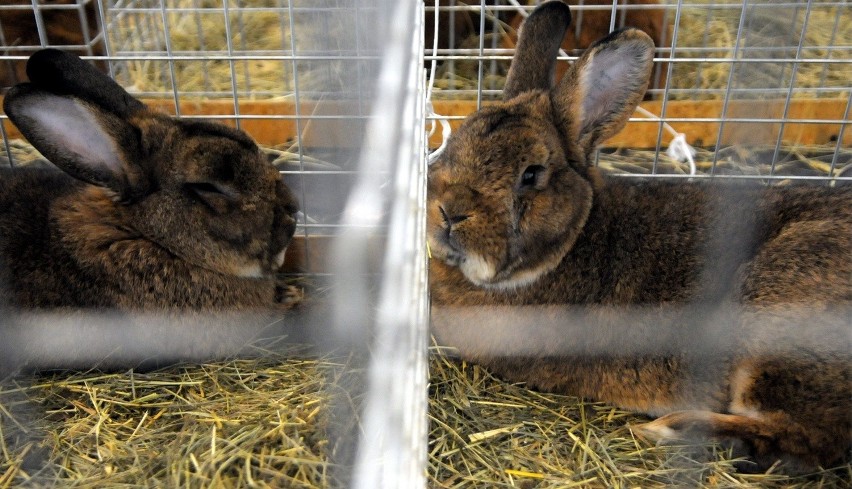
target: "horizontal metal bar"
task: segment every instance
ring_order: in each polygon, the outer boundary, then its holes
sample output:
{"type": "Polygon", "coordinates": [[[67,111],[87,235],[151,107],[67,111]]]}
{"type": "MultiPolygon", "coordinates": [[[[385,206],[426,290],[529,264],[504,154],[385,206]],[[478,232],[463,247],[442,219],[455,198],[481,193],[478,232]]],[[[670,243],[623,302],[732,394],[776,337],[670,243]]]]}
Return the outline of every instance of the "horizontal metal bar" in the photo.
{"type": "MultiPolygon", "coordinates": [[[[481,50],[470,48],[443,48],[436,50],[427,47],[424,51],[424,56],[428,59],[438,59],[455,55],[464,55],[466,59],[471,55],[478,55],[481,50]]],[[[717,52],[729,53],[734,47],[729,46],[712,46],[708,47],[698,46],[676,46],[674,50],[675,54],[686,52],[708,53],[717,52]]],[[[739,52],[746,53],[753,51],[763,53],[795,51],[796,46],[748,46],[739,48],[739,52]]],[[[802,48],[808,50],[817,49],[821,51],[838,52],[852,51],[852,45],[830,45],[822,46],[815,45],[802,48]]],[[[502,55],[507,56],[514,53],[514,48],[483,48],[482,53],[488,55],[502,55]]],[[[671,53],[672,47],[655,47],[656,52],[671,53]]],[[[718,59],[720,58],[705,56],[701,58],[718,59]]],[[[577,59],[570,55],[567,59],[577,59]]],[[[669,57],[660,57],[664,59],[672,59],[669,57]]],[[[769,58],[774,60],[783,58],[769,58]]],[[[564,56],[558,59],[566,59],[564,56]]],[[[684,59],[678,57],[675,59],[684,59]]]]}
{"type": "Polygon", "coordinates": [[[829,181],[833,181],[852,182],[852,177],[828,176],[768,175],[749,175],[727,174],[705,174],[699,173],[694,175],[684,174],[644,174],[622,173],[607,173],[607,175],[623,178],[661,178],[684,179],[726,179],[749,180],[768,180],[779,181],[788,180],[829,181]]]}
{"type": "MultiPolygon", "coordinates": [[[[678,5],[674,3],[669,4],[616,4],[616,11],[629,10],[677,10],[678,5]]],[[[719,9],[738,10],[742,8],[742,3],[735,3],[717,3],[681,4],[681,10],[698,9],[702,10],[719,9]]],[[[801,2],[749,2],[749,8],[805,8],[801,2]]],[[[462,5],[458,4],[453,6],[447,5],[441,5],[437,7],[440,12],[464,11],[477,13],[481,11],[481,5],[462,5]]],[[[575,5],[573,3],[570,7],[572,11],[610,11],[614,9],[612,4],[595,5],[589,4],[575,5]]],[[[536,5],[523,6],[521,8],[512,5],[486,5],[486,11],[514,11],[523,10],[530,13],[536,5]]],[[[847,7],[848,3],[841,1],[816,3],[810,8],[813,10],[818,8],[847,7]]],[[[434,13],[436,6],[426,6],[425,11],[434,13]]]]}
{"type": "MultiPolygon", "coordinates": [[[[676,95],[699,94],[726,93],[745,95],[761,93],[759,94],[781,93],[786,94],[790,87],[768,88],[770,87],[748,88],[733,88],[729,89],[723,88],[705,88],[701,87],[683,88],[670,88],[667,93],[676,95]]],[[[802,87],[794,87],[794,93],[813,93],[838,92],[848,92],[852,86],[838,86],[808,87],[804,86],[802,87]]],[[[657,89],[650,89],[646,92],[653,94],[658,94],[663,93],[663,88],[657,89]]]]}
{"type": "MultiPolygon", "coordinates": [[[[232,114],[205,114],[193,115],[181,114],[178,118],[187,120],[191,119],[206,120],[290,120],[322,120],[361,121],[370,120],[372,116],[366,115],[310,115],[306,114],[298,115],[281,115],[273,114],[267,115],[245,114],[234,115],[232,114]]],[[[0,114],[0,120],[8,120],[8,116],[4,114],[0,114]]],[[[184,94],[179,92],[180,96],[184,94]]]]}
{"type": "Polygon", "coordinates": [[[235,115],[231,114],[215,114],[191,115],[181,114],[180,119],[229,120],[237,119],[242,120],[337,120],[345,120],[359,121],[370,120],[372,116],[366,115],[311,115],[307,114],[293,115],[276,115],[272,114],[268,115],[244,114],[235,115]]]}
{"type": "MultiPolygon", "coordinates": [[[[83,60],[98,61],[144,61],[181,62],[196,61],[200,62],[221,61],[344,61],[377,61],[381,57],[377,55],[352,54],[324,55],[288,55],[280,54],[276,55],[262,54],[235,54],[231,55],[219,54],[182,54],[177,50],[173,55],[149,53],[142,55],[127,55],[119,53],[111,56],[81,56],[83,60]]],[[[26,60],[30,56],[22,55],[11,55],[7,56],[0,56],[1,60],[26,60]]]]}
{"type": "MultiPolygon", "coordinates": [[[[158,16],[162,14],[163,10],[167,13],[206,13],[223,15],[226,10],[222,7],[181,7],[175,6],[162,8],[158,6],[152,7],[124,6],[110,7],[109,12],[114,15],[121,14],[147,14],[158,16]]],[[[299,7],[295,6],[273,7],[261,7],[229,6],[227,10],[230,13],[274,13],[289,14],[290,12],[299,13],[326,13],[331,12],[351,14],[352,10],[351,7],[299,7]]],[[[370,9],[366,8],[361,11],[370,11],[370,9]]]]}
{"type": "MultiPolygon", "coordinates": [[[[787,63],[852,64],[852,59],[799,58],[762,58],[698,57],[676,58],[656,57],[652,61],[660,63],[731,63],[743,64],[750,63],[772,63],[776,64],[787,63]]],[[[469,55],[464,55],[424,56],[424,60],[429,61],[433,60],[440,61],[450,60],[459,61],[482,61],[501,60],[508,61],[512,60],[512,55],[479,55],[479,50],[459,50],[465,52],[469,52],[469,55]]],[[[576,61],[578,56],[558,56],[557,61],[576,61]]],[[[512,53],[512,50],[492,50],[500,52],[512,53]]],[[[491,50],[483,50],[486,52],[491,50]]]]}
{"type": "MultiPolygon", "coordinates": [[[[92,47],[98,44],[101,40],[100,35],[91,39],[89,43],[71,44],[55,44],[49,43],[48,46],[52,48],[63,50],[71,50],[92,47]]],[[[0,46],[4,52],[29,51],[38,50],[43,47],[39,44],[30,45],[0,46]]],[[[0,55],[0,61],[21,61],[29,59],[30,54],[23,54],[21,55],[0,55]]]]}
{"type": "MultiPolygon", "coordinates": [[[[37,4],[36,9],[40,11],[67,10],[82,10],[94,0],[87,0],[86,2],[79,4],[75,3],[71,4],[37,4]]],[[[0,5],[0,11],[33,11],[35,7],[30,3],[26,4],[10,5],[0,5]]]]}
{"type": "MultiPolygon", "coordinates": [[[[278,174],[287,175],[359,175],[363,174],[363,172],[352,170],[338,170],[322,171],[294,170],[290,171],[286,170],[280,170],[278,174]]],[[[296,163],[298,161],[295,157],[292,162],[296,163]]]]}
{"type": "Polygon", "coordinates": [[[345,229],[386,229],[388,225],[378,225],[354,223],[350,224],[328,223],[300,223],[298,226],[305,229],[318,228],[345,229]]]}
{"type": "MultiPolygon", "coordinates": [[[[852,120],[820,119],[799,119],[769,118],[765,119],[753,118],[707,118],[665,117],[663,118],[630,118],[628,122],[641,123],[657,123],[661,122],[676,123],[743,123],[756,124],[771,123],[775,124],[779,123],[796,124],[852,124],[852,120]]],[[[468,116],[427,116],[426,121],[441,120],[445,120],[449,121],[458,120],[464,120],[468,116]]]]}

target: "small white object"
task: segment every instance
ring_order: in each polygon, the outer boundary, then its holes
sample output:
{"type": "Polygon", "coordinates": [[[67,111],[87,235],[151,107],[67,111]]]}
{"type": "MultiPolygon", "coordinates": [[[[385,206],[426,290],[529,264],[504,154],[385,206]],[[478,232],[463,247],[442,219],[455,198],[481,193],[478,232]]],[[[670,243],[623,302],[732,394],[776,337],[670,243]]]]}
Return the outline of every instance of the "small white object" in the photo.
{"type": "Polygon", "coordinates": [[[669,157],[675,160],[688,163],[690,167],[690,175],[693,176],[696,174],[696,166],[694,161],[694,157],[696,153],[695,149],[690,146],[686,141],[685,134],[681,133],[677,133],[670,144],[666,152],[669,157]]]}
{"type": "MultiPolygon", "coordinates": [[[[442,154],[445,149],[451,133],[451,128],[449,122],[445,119],[438,119],[438,121],[441,125],[442,131],[442,140],[441,145],[427,156],[427,160],[430,165],[442,154]]],[[[427,100],[426,110],[431,118],[438,115],[434,111],[432,105],[431,100],[427,100]]]]}

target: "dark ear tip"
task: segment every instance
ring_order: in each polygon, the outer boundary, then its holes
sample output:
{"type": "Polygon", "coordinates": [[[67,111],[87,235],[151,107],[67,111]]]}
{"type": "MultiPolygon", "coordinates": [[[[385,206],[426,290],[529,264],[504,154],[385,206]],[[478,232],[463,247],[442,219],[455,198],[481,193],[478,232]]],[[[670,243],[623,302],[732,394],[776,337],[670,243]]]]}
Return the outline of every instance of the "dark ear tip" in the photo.
{"type": "Polygon", "coordinates": [[[644,43],[653,48],[657,47],[656,46],[654,41],[647,33],[640,29],[633,27],[626,27],[621,30],[625,36],[633,40],[638,41],[644,43]]]}
{"type": "Polygon", "coordinates": [[[61,66],[69,64],[80,63],[81,61],[78,56],[53,48],[47,48],[34,53],[27,62],[26,69],[27,75],[31,82],[38,83],[42,81],[50,81],[56,78],[61,70],[61,66]]]}
{"type": "Polygon", "coordinates": [[[560,0],[552,0],[554,1],[549,1],[538,6],[530,15],[530,17],[543,15],[549,17],[561,16],[565,25],[570,23],[572,16],[568,5],[560,0]]]}
{"type": "Polygon", "coordinates": [[[642,30],[631,27],[625,27],[614,31],[605,37],[595,42],[589,49],[599,46],[605,45],[616,41],[623,42],[627,40],[632,41],[637,41],[646,44],[652,51],[656,47],[652,38],[642,30]]]}

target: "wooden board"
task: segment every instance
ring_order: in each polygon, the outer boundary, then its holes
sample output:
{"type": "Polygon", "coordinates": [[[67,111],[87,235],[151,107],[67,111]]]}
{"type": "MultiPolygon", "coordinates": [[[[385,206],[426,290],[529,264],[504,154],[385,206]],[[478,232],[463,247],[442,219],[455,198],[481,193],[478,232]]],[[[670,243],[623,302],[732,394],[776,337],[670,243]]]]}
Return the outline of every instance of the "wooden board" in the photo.
{"type": "MultiPolygon", "coordinates": [[[[849,114],[843,115],[847,105],[846,99],[793,99],[790,104],[786,119],[799,120],[831,120],[839,122],[822,124],[791,122],[783,125],[776,122],[738,122],[737,119],[784,119],[785,101],[734,101],[729,103],[725,116],[721,138],[722,145],[743,144],[775,144],[780,133],[785,144],[794,145],[811,145],[834,144],[840,131],[842,120],[850,124],[849,114]]],[[[650,119],[646,122],[630,122],[623,131],[604,144],[609,147],[655,148],[660,131],[660,123],[650,119]]],[[[721,101],[671,101],[666,104],[666,117],[674,119],[717,119],[722,117],[724,105],[721,101]]],[[[687,142],[695,146],[713,146],[719,136],[719,122],[698,121],[669,123],[678,132],[686,134],[687,142]]],[[[471,101],[434,101],[436,113],[446,116],[466,116],[475,110],[475,103],[471,101]]],[[[662,103],[658,101],[642,102],[641,106],[657,116],[661,113],[662,103]]],[[[852,126],[843,135],[843,146],[852,146],[852,126]]],[[[663,147],[667,146],[672,137],[664,130],[662,139],[663,147]]],[[[430,140],[430,144],[437,145],[440,141],[440,131],[430,140]]],[[[462,121],[452,121],[451,125],[456,128],[462,121]]],[[[634,118],[643,117],[637,113],[634,118]]]]}
{"type": "MultiPolygon", "coordinates": [[[[334,272],[334,267],[331,261],[334,236],[328,235],[318,235],[306,237],[297,235],[292,240],[288,248],[282,270],[286,273],[329,274],[334,272]]],[[[378,272],[383,262],[386,240],[386,236],[379,234],[369,236],[367,272],[378,272]]]]}
{"type": "MultiPolygon", "coordinates": [[[[241,116],[252,116],[252,118],[239,120],[240,128],[246,131],[261,145],[274,146],[288,143],[296,140],[297,134],[301,131],[304,148],[345,148],[358,147],[363,139],[363,125],[352,121],[364,121],[363,107],[354,102],[331,101],[327,102],[302,102],[298,104],[288,100],[263,100],[261,101],[240,101],[239,112],[241,116]]],[[[179,107],[181,116],[209,116],[221,122],[232,126],[236,125],[234,101],[230,100],[183,100],[179,107]]],[[[173,99],[145,99],[145,103],[154,110],[173,115],[177,112],[173,99]]],[[[5,118],[4,125],[8,136],[12,138],[21,138],[20,133],[9,120],[5,118]]]]}
{"type": "MultiPolygon", "coordinates": [[[[240,101],[239,114],[259,117],[240,121],[241,128],[245,130],[262,145],[272,146],[294,141],[299,130],[302,134],[303,150],[327,148],[347,148],[360,146],[363,136],[363,124],[352,124],[354,119],[364,122],[364,108],[353,102],[332,101],[295,103],[290,100],[265,100],[261,101],[240,101]],[[296,114],[303,116],[318,116],[318,118],[305,118],[297,125],[296,114]]],[[[786,119],[832,120],[837,122],[819,124],[792,122],[783,125],[776,122],[738,122],[737,119],[783,119],[785,101],[737,101],[729,103],[721,139],[723,145],[740,144],[775,144],[780,133],[785,144],[794,145],[833,144],[838,136],[842,121],[850,122],[848,113],[844,115],[847,103],[846,99],[796,99],[791,101],[786,119]]],[[[655,148],[661,124],[653,120],[632,122],[619,134],[605,144],[610,147],[655,148]]],[[[672,118],[705,119],[722,117],[723,101],[671,101],[666,104],[666,117],[672,118]]],[[[180,114],[190,116],[207,115],[216,117],[223,122],[234,125],[234,103],[230,100],[181,101],[180,114]]],[[[687,141],[694,146],[710,146],[716,143],[719,132],[719,123],[699,120],[690,122],[670,122],[674,129],[687,135],[687,141]]],[[[467,116],[477,108],[474,101],[445,101],[435,100],[436,113],[446,116],[467,116]]],[[[176,112],[174,102],[169,99],[145,100],[153,108],[171,114],[176,112]]],[[[641,105],[651,112],[660,115],[662,102],[651,101],[641,105]]],[[[844,132],[843,146],[852,146],[852,127],[844,132]]],[[[6,120],[6,130],[10,137],[21,137],[15,128],[6,120]]],[[[429,141],[434,148],[440,143],[440,130],[429,141]]],[[[663,131],[663,146],[667,145],[672,136],[663,131]]],[[[456,128],[462,121],[452,121],[451,125],[456,128]]]]}

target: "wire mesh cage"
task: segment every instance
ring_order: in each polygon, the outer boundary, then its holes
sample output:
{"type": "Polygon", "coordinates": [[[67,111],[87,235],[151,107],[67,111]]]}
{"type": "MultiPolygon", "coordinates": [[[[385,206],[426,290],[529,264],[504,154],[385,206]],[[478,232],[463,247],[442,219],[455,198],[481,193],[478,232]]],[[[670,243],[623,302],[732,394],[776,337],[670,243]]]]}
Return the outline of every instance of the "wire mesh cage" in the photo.
{"type": "MultiPolygon", "coordinates": [[[[133,353],[126,373],[59,373],[52,377],[14,377],[1,389],[4,483],[66,484],[87,479],[91,484],[218,485],[413,487],[423,484],[425,449],[426,257],[422,244],[425,189],[425,144],[423,133],[422,5],[409,2],[344,0],[173,0],[9,0],[0,5],[5,88],[25,80],[24,64],[29,55],[43,47],[56,47],[82,56],[151,108],[188,121],[214,121],[241,129],[255,140],[300,202],[296,235],[288,249],[283,278],[305,287],[309,306],[288,321],[310,345],[267,344],[244,360],[137,373],[133,353]],[[51,423],[40,405],[61,414],[51,423]],[[99,419],[94,438],[90,421],[99,419]]],[[[3,115],[3,164],[13,168],[51,165],[27,143],[3,115]]],[[[167,342],[171,349],[187,340],[167,335],[141,348],[152,359],[167,342]]],[[[53,344],[70,351],[87,337],[78,331],[80,338],[64,338],[53,344]]],[[[99,365],[96,341],[89,341],[92,366],[99,365]]]]}
{"type": "MultiPolygon", "coordinates": [[[[850,114],[850,39],[842,27],[848,21],[849,11],[847,2],[804,2],[570,1],[574,18],[563,43],[557,77],[589,44],[622,26],[638,27],[650,35],[657,46],[654,69],[645,101],[624,132],[609,142],[601,161],[603,168],[627,174],[642,173],[737,175],[748,178],[841,177],[850,160],[846,150],[851,140],[847,130],[850,114]],[[665,152],[678,133],[699,150],[694,171],[667,157],[665,152]],[[623,161],[617,148],[649,150],[647,154],[630,153],[631,161],[651,159],[650,167],[643,170],[623,161]]],[[[458,101],[472,100],[477,107],[499,96],[517,36],[517,29],[534,2],[501,1],[471,2],[450,0],[428,3],[426,61],[436,61],[435,111],[452,121],[461,119],[474,107],[458,101]]]]}
{"type": "MultiPolygon", "coordinates": [[[[79,53],[152,107],[186,120],[218,121],[244,130],[261,145],[300,201],[301,215],[286,266],[289,274],[322,283],[317,294],[328,308],[326,319],[305,319],[304,329],[316,328],[312,339],[351,353],[317,361],[289,355],[144,373],[63,373],[18,379],[0,392],[3,438],[0,484],[160,485],[422,487],[427,473],[432,486],[544,483],[600,486],[641,483],[688,485],[726,479],[731,462],[697,470],[697,479],[669,476],[671,458],[637,455],[626,468],[611,461],[610,452],[639,453],[622,421],[630,415],[606,405],[569,402],[498,381],[478,367],[432,358],[431,443],[426,447],[426,323],[429,309],[424,254],[425,148],[441,145],[441,131],[420,131],[444,120],[454,129],[470,112],[499,98],[521,23],[535,2],[508,0],[427,0],[420,2],[341,0],[5,0],[0,3],[3,84],[7,87],[24,79],[23,64],[30,53],[48,45],[79,53]],[[583,420],[580,428],[562,429],[567,418],[583,420]],[[527,443],[515,433],[525,434],[531,448],[522,455],[515,449],[527,443]],[[465,424],[465,431],[454,429],[450,416],[465,424]],[[663,459],[659,473],[647,467],[663,459]]],[[[852,39],[846,26],[852,16],[847,1],[642,1],[571,1],[574,21],[563,44],[557,76],[593,41],[622,26],[642,27],[658,45],[647,97],[624,131],[597,153],[596,165],[620,176],[757,179],[780,185],[815,179],[831,186],[851,180],[852,39]]],[[[3,117],[4,166],[47,165],[3,117]]],[[[759,482],[782,487],[788,480],[770,477],[759,482]]]]}
{"type": "MultiPolygon", "coordinates": [[[[73,1],[56,1],[36,3],[12,0],[7,0],[0,4],[0,42],[6,55],[17,55],[26,56],[43,46],[50,45],[83,55],[93,56],[103,54],[104,50],[101,18],[98,4],[92,1],[77,2],[73,1]]],[[[23,61],[19,59],[14,60],[6,58],[0,70],[3,86],[7,86],[26,80],[23,61]]]]}
{"type": "MultiPolygon", "coordinates": [[[[852,174],[849,127],[852,103],[852,44],[843,29],[852,14],[848,2],[617,0],[565,0],[573,14],[554,70],[557,80],[590,45],[622,26],[643,29],[657,45],[647,93],[625,128],[594,153],[595,164],[615,186],[629,180],[655,184],[663,180],[733,188],[811,184],[844,187],[852,174]]],[[[582,299],[568,305],[532,286],[521,285],[512,299],[514,284],[496,283],[510,273],[499,264],[493,282],[474,287],[476,271],[464,271],[462,264],[470,255],[490,253],[488,245],[463,236],[492,230],[474,224],[459,229],[457,249],[447,237],[450,258],[438,277],[447,281],[442,304],[433,297],[432,327],[445,333],[448,351],[470,361],[480,360],[520,385],[504,381],[469,363],[438,358],[431,363],[429,477],[434,486],[581,487],[713,487],[726,484],[766,487],[800,487],[814,482],[835,488],[847,485],[848,464],[803,480],[770,473],[754,477],[736,473],[730,453],[714,448],[655,447],[648,451],[626,426],[644,421],[609,405],[527,389],[522,381],[556,392],[572,382],[572,362],[583,363],[598,326],[582,299]],[[488,291],[470,299],[457,283],[488,291]],[[567,325],[578,315],[576,329],[567,325]]],[[[430,75],[430,123],[447,125],[431,132],[430,147],[440,153],[447,136],[478,108],[499,104],[522,23],[542,0],[426,0],[424,63],[430,75]]],[[[526,202],[519,192],[500,193],[493,168],[512,170],[513,149],[482,156],[483,184],[470,183],[473,147],[482,152],[485,143],[471,142],[477,126],[470,126],[435,174],[447,178],[431,205],[443,212],[457,203],[456,213],[437,217],[435,227],[451,236],[455,222],[492,216],[464,199],[467,191],[502,211],[502,204],[481,196],[484,190],[519,202],[506,205],[512,224],[519,235],[526,202]]],[[[482,139],[494,144],[497,109],[480,118],[482,139]]],[[[618,357],[636,346],[633,339],[605,344],[602,357],[618,357]]],[[[631,336],[643,313],[631,310],[624,330],[599,326],[603,331],[631,336]]],[[[525,113],[519,96],[503,105],[509,119],[525,113]]],[[[665,339],[651,338],[652,355],[670,346],[665,339]]],[[[519,147],[534,139],[518,122],[519,147]]],[[[563,266],[543,281],[558,288],[556,273],[570,274],[563,266]]],[[[600,237],[593,247],[617,249],[619,245],[600,237]]],[[[712,347],[715,341],[702,331],[694,342],[712,347]]],[[[623,376],[624,385],[643,385],[631,372],[623,376]]],[[[608,310],[606,300],[587,299],[596,306],[608,310]]],[[[738,238],[730,237],[723,246],[735,250],[738,238]]],[[[688,315],[696,324],[717,323],[688,315]]],[[[488,235],[503,245],[499,231],[488,235]]],[[[588,263],[566,260],[581,269],[588,263]]],[[[621,270],[602,267],[617,277],[621,270]]],[[[743,236],[753,232],[744,223],[743,236]]]]}

